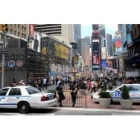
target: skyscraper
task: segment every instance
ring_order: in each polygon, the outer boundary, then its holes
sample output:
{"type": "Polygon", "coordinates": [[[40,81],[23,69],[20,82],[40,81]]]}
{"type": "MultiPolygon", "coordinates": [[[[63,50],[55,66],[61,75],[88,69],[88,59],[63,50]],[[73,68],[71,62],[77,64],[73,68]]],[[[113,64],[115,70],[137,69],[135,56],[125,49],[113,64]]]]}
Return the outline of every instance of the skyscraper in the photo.
{"type": "Polygon", "coordinates": [[[84,37],[86,38],[81,38],[81,46],[80,53],[83,58],[84,62],[85,65],[89,66],[90,64],[90,50],[89,50],[91,45],[90,42],[90,37],[84,37]]]}
{"type": "Polygon", "coordinates": [[[77,45],[77,50],[75,51],[79,54],[80,54],[81,42],[80,38],[81,40],[81,24],[74,24],[74,41],[77,45]]]}
{"type": "Polygon", "coordinates": [[[112,39],[112,35],[108,34],[107,35],[107,56],[112,56],[113,54],[113,48],[112,39]]]}
{"type": "Polygon", "coordinates": [[[67,44],[68,45],[70,45],[71,42],[74,42],[74,24],[36,24],[35,27],[35,31],[39,31],[52,36],[57,39],[67,44]]]}

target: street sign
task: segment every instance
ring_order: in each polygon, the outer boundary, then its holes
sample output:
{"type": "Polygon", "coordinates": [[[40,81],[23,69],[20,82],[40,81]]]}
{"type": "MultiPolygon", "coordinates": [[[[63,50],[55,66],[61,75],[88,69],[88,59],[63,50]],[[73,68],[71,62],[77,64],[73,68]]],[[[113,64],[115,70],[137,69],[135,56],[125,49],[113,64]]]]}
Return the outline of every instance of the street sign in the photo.
{"type": "Polygon", "coordinates": [[[11,68],[15,67],[15,62],[12,60],[11,59],[8,63],[8,67],[11,68]]]}

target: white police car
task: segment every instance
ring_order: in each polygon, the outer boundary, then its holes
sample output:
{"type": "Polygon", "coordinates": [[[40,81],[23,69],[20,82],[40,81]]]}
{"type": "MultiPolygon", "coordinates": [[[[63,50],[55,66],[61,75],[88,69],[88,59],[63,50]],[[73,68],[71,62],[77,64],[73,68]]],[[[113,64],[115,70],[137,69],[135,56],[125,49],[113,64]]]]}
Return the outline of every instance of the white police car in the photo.
{"type": "Polygon", "coordinates": [[[50,106],[53,106],[57,104],[58,102],[58,101],[54,93],[42,93],[36,88],[29,86],[17,86],[13,87],[7,87],[0,89],[0,108],[17,108],[20,113],[28,113],[30,109],[31,108],[35,108],[44,109],[50,106]]]}
{"type": "MultiPolygon", "coordinates": [[[[127,87],[128,88],[130,97],[133,101],[134,102],[140,102],[140,84],[125,84],[127,87]]],[[[109,91],[112,97],[112,102],[120,102],[121,97],[122,89],[124,85],[123,83],[122,85],[118,87],[111,91],[109,91]]],[[[99,92],[95,92],[97,93],[93,93],[92,96],[95,103],[99,102],[99,92]]]]}

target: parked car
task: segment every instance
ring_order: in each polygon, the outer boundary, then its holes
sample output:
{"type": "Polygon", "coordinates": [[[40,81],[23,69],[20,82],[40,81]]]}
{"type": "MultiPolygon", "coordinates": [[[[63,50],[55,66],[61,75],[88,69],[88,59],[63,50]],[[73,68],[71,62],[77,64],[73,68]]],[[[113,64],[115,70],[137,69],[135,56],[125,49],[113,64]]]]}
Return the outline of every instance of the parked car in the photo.
{"type": "Polygon", "coordinates": [[[41,93],[37,88],[29,86],[17,86],[13,87],[7,87],[0,89],[0,108],[17,108],[20,113],[28,113],[30,109],[31,108],[35,108],[44,109],[50,106],[52,106],[56,105],[58,101],[55,94],[53,93],[41,93]]]}
{"type": "MultiPolygon", "coordinates": [[[[140,84],[125,84],[127,87],[129,91],[130,99],[132,99],[134,103],[135,102],[140,102],[140,84]]],[[[112,97],[112,102],[120,102],[122,90],[122,88],[124,85],[123,83],[122,85],[118,87],[113,90],[109,91],[112,97]]],[[[95,103],[98,103],[99,101],[99,91],[97,92],[92,94],[93,99],[95,103]]]]}

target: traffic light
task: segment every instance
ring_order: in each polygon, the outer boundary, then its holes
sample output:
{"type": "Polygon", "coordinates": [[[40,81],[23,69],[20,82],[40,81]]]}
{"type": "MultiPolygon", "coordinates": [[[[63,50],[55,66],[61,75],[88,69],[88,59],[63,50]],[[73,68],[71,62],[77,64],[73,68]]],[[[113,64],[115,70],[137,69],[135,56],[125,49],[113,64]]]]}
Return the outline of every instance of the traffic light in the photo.
{"type": "Polygon", "coordinates": [[[6,24],[2,24],[2,29],[3,33],[4,31],[8,31],[8,25],[6,24]]]}

